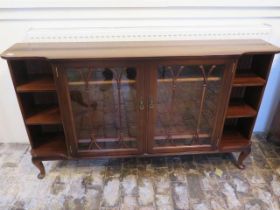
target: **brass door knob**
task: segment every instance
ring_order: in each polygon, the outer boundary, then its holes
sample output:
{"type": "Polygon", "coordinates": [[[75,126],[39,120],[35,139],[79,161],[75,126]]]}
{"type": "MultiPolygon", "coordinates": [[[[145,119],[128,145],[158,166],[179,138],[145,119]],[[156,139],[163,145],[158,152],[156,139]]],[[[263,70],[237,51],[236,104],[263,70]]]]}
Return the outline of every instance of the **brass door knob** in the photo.
{"type": "Polygon", "coordinates": [[[144,104],[143,100],[140,100],[139,105],[139,109],[140,111],[144,110],[145,107],[144,104]]]}

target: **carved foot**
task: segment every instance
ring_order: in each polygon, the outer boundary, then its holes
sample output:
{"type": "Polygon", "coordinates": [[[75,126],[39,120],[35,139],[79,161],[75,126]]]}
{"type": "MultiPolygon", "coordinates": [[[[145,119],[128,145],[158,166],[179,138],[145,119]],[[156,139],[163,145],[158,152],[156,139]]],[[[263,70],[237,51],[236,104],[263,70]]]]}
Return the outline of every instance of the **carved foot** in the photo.
{"type": "Polygon", "coordinates": [[[38,168],[40,172],[37,177],[39,178],[37,179],[43,179],[45,176],[45,169],[43,164],[42,161],[34,159],[32,159],[32,163],[38,168]]]}
{"type": "Polygon", "coordinates": [[[243,162],[250,153],[251,152],[251,148],[249,148],[241,152],[238,158],[238,159],[235,164],[237,167],[238,168],[243,170],[244,168],[245,170],[245,164],[244,166],[243,162]]]}

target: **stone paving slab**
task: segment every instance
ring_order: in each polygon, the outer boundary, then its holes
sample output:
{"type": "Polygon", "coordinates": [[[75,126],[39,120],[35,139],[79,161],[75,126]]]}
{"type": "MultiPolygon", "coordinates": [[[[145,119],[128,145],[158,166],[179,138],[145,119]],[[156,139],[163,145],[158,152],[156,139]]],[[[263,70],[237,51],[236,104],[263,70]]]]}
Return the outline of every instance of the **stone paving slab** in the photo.
{"type": "Polygon", "coordinates": [[[59,209],[72,210],[111,210],[115,209],[128,210],[162,210],[166,209],[187,210],[267,210],[276,210],[280,208],[280,147],[267,142],[262,135],[256,135],[253,139],[252,153],[245,162],[247,168],[243,170],[237,169],[232,163],[236,154],[223,154],[197,155],[147,158],[108,159],[69,161],[56,161],[44,162],[47,174],[43,180],[38,180],[36,176],[38,172],[31,162],[28,144],[0,144],[0,210],[13,209],[23,210],[27,209],[34,210],[54,210],[59,209]]]}

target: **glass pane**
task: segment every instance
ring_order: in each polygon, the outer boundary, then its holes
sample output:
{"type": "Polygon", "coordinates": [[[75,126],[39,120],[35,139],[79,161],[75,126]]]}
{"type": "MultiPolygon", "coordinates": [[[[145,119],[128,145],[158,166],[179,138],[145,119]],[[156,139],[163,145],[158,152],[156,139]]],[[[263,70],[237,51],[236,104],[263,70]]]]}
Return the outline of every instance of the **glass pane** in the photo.
{"type": "Polygon", "coordinates": [[[224,65],[200,65],[180,66],[174,65],[172,66],[160,66],[157,71],[158,75],[157,84],[157,103],[156,124],[154,146],[158,147],[171,146],[206,145],[211,144],[211,139],[217,111],[217,105],[219,102],[219,96],[221,92],[221,88],[224,69],[224,65]]]}
{"type": "Polygon", "coordinates": [[[117,67],[115,68],[91,68],[67,69],[67,76],[71,100],[72,109],[76,132],[79,150],[99,150],[122,149],[133,149],[137,148],[136,101],[136,68],[130,67],[125,67],[121,68],[117,67]]]}

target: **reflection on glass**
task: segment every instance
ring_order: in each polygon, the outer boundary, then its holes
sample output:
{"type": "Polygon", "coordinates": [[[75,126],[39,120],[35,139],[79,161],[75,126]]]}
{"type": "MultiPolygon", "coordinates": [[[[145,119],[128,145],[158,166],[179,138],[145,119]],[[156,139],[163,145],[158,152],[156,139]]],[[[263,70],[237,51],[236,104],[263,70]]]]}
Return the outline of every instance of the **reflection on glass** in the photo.
{"type": "Polygon", "coordinates": [[[219,97],[221,89],[224,65],[207,65],[175,66],[161,66],[158,68],[157,91],[157,102],[156,127],[154,141],[154,146],[158,147],[171,146],[185,146],[192,145],[211,144],[211,137],[213,130],[219,97]]]}
{"type": "Polygon", "coordinates": [[[70,94],[73,116],[75,124],[76,134],[78,141],[79,150],[101,150],[131,148],[137,148],[137,144],[136,139],[137,135],[136,114],[136,69],[132,67],[126,68],[94,68],[72,69],[67,69],[67,76],[70,94]]]}

